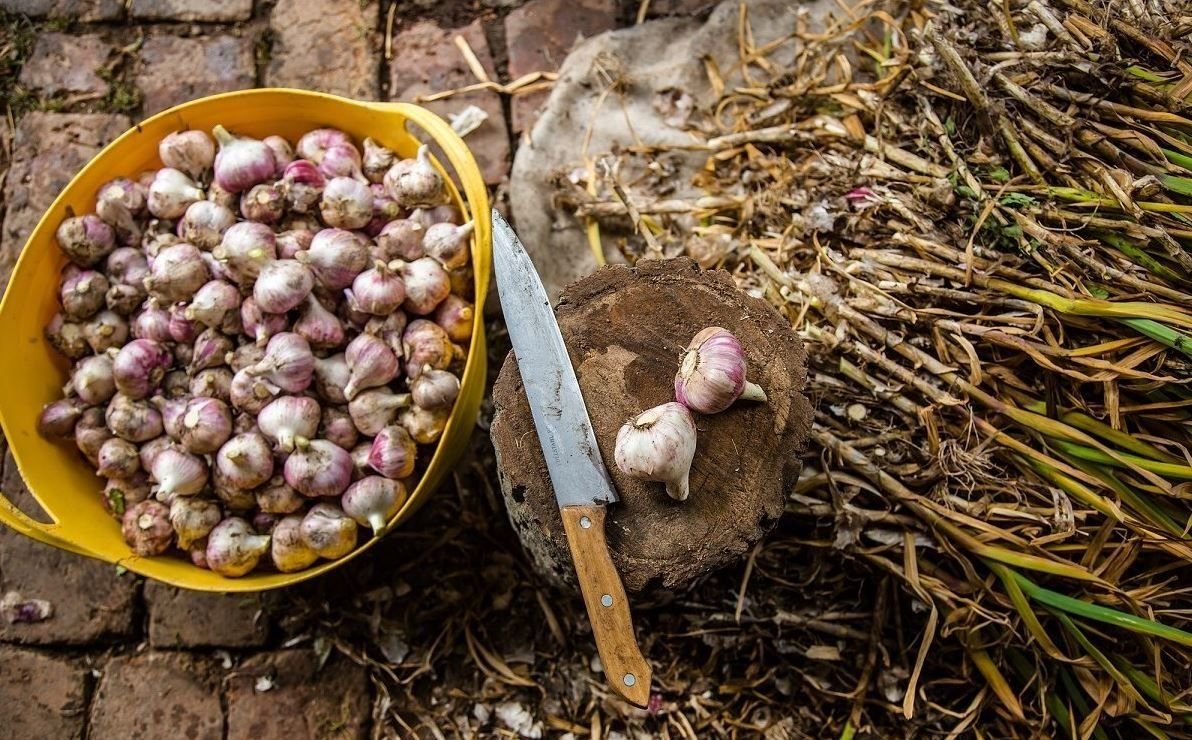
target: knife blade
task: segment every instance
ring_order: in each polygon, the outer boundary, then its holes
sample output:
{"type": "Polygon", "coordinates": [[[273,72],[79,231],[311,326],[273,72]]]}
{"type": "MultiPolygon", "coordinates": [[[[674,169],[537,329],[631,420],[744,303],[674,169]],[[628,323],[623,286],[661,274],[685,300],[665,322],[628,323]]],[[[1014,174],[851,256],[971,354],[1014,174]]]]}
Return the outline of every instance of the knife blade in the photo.
{"type": "Polygon", "coordinates": [[[493,209],[493,262],[498,292],[508,331],[564,525],[565,533],[601,660],[611,688],[637,706],[646,706],[650,692],[651,669],[637,645],[626,593],[610,557],[605,536],[606,505],[618,501],[618,495],[604,464],[579,385],[547,293],[528,255],[514,231],[497,210],[493,209]]]}

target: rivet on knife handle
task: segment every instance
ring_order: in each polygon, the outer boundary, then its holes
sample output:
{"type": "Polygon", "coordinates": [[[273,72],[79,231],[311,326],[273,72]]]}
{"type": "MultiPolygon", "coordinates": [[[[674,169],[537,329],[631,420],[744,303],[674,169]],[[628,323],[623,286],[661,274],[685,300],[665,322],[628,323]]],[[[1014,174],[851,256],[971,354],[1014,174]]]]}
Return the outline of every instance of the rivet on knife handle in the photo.
{"type": "Polygon", "coordinates": [[[651,669],[638,647],[632,624],[628,600],[621,582],[610,557],[605,537],[605,507],[601,505],[572,505],[559,508],[580,586],[609,685],[631,703],[641,707],[646,706],[650,697],[651,669]]]}

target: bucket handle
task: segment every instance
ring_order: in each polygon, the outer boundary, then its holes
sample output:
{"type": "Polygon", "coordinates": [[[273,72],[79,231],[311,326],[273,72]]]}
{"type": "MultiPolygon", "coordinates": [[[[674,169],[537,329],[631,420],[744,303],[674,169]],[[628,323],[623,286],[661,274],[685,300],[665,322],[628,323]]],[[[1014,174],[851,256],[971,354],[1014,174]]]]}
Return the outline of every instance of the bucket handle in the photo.
{"type": "Polygon", "coordinates": [[[76,554],[91,558],[97,557],[95,554],[59,537],[57,531],[61,529],[61,525],[56,521],[52,524],[41,523],[31,518],[13,504],[4,494],[0,491],[0,522],[19,533],[41,543],[76,554]]]}
{"type": "Polygon", "coordinates": [[[464,201],[472,212],[471,216],[475,226],[476,244],[488,244],[491,238],[491,215],[488,202],[488,192],[483,179],[479,176],[474,157],[462,139],[446,121],[428,109],[409,103],[383,103],[378,106],[397,113],[426,131],[445,154],[455,172],[460,179],[464,192],[464,201]]]}

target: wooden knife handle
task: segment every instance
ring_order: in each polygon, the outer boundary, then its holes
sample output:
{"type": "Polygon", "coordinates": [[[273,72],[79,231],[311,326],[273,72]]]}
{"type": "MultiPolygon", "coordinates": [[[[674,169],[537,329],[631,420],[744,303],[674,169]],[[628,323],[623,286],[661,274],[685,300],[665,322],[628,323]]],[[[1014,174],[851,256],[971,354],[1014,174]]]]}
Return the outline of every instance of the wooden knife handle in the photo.
{"type": "Polygon", "coordinates": [[[639,649],[632,624],[629,603],[622,584],[611,559],[605,537],[605,507],[601,505],[572,505],[560,509],[573,561],[605,673],[612,688],[630,702],[644,708],[649,700],[652,670],[639,649]]]}

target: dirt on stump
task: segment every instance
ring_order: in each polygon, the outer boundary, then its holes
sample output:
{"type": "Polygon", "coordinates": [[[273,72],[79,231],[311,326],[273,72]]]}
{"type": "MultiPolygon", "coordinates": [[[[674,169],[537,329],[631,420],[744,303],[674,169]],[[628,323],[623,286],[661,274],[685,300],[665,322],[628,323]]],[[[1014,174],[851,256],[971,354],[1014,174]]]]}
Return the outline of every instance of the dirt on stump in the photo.
{"type": "MultiPolygon", "coordinates": [[[[621,499],[608,512],[607,536],[612,556],[628,593],[660,598],[741,557],[774,526],[800,470],[799,453],[805,444],[813,412],[803,392],[806,378],[806,352],[787,321],[771,306],[740,291],[724,271],[705,272],[687,258],[606,267],[566,287],[555,311],[582,390],[600,450],[621,499]],[[767,403],[738,402],[718,415],[695,414],[699,440],[690,478],[691,495],[683,503],[667,497],[662,484],[631,479],[616,467],[613,456],[616,434],[622,424],[645,409],[674,400],[674,377],[687,342],[707,325],[727,328],[741,340],[748,362],[748,379],[761,385],[768,395],[767,403]]],[[[560,516],[515,358],[508,354],[492,392],[496,411],[490,428],[509,518],[539,571],[557,585],[575,587],[574,574],[560,516]]]]}

